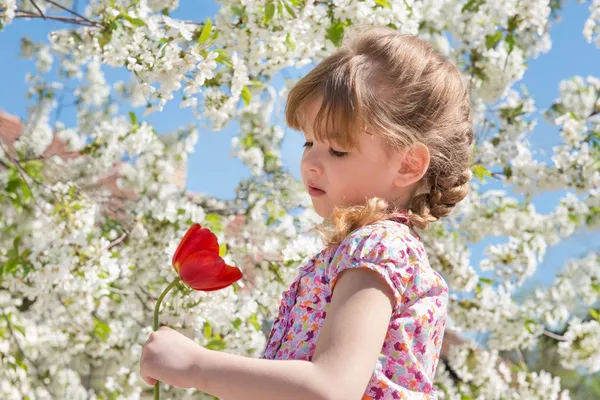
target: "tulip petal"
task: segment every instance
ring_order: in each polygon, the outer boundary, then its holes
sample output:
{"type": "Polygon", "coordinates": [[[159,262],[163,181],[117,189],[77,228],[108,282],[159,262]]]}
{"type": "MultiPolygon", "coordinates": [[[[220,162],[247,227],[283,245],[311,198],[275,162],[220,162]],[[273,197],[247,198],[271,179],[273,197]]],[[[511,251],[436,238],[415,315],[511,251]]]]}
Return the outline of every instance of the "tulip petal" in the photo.
{"type": "Polygon", "coordinates": [[[213,253],[217,255],[219,254],[219,247],[217,238],[208,228],[203,228],[198,224],[193,224],[188,230],[179,244],[177,249],[173,256],[172,265],[179,271],[178,269],[191,254],[201,250],[205,250],[213,253]]]}
{"type": "Polygon", "coordinates": [[[219,285],[212,287],[207,287],[201,290],[206,291],[213,291],[221,289],[226,287],[241,279],[243,275],[240,269],[236,267],[225,265],[225,269],[223,274],[221,275],[219,279],[221,283],[219,285]]]}
{"type": "Polygon", "coordinates": [[[242,277],[239,269],[232,267],[226,265],[223,259],[216,254],[206,250],[201,250],[195,252],[186,258],[180,266],[179,273],[181,278],[184,283],[196,290],[204,290],[202,291],[217,290],[226,287],[242,277]]]}
{"type": "Polygon", "coordinates": [[[194,224],[189,228],[184,236],[181,240],[173,256],[172,261],[172,265],[176,265],[176,261],[178,258],[181,251],[184,246],[185,243],[189,240],[192,235],[195,235],[197,231],[201,228],[199,224],[195,223],[197,224],[194,224]]]}

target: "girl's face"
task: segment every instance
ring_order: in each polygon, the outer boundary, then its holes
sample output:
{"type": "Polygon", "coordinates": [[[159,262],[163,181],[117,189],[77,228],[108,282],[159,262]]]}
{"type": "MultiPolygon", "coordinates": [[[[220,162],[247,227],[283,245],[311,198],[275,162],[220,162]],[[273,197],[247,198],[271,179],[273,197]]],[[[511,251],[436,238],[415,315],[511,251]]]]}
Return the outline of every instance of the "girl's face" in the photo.
{"type": "Polygon", "coordinates": [[[341,207],[357,204],[364,204],[367,198],[378,197],[390,202],[407,201],[407,191],[412,189],[411,185],[420,179],[424,171],[420,175],[411,170],[409,174],[403,170],[403,162],[399,157],[389,156],[385,151],[385,143],[381,137],[366,133],[361,133],[357,141],[358,149],[347,149],[333,143],[321,142],[316,140],[312,132],[313,121],[319,109],[320,102],[314,102],[306,108],[305,134],[306,142],[301,163],[302,180],[310,195],[316,212],[323,218],[328,218],[336,206],[341,207]]]}

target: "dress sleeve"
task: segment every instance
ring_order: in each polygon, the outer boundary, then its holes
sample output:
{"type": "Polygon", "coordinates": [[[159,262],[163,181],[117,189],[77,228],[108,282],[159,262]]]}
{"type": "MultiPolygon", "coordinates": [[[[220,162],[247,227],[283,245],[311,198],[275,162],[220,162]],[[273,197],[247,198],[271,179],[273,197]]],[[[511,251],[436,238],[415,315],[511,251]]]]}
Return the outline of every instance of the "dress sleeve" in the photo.
{"type": "Polygon", "coordinates": [[[418,255],[411,244],[412,238],[408,231],[408,227],[400,225],[394,226],[378,224],[364,226],[358,229],[345,238],[336,251],[330,263],[328,271],[331,289],[332,293],[339,274],[344,270],[352,268],[367,268],[378,273],[393,291],[395,302],[394,311],[401,302],[402,295],[406,289],[414,273],[411,261],[418,255]]]}

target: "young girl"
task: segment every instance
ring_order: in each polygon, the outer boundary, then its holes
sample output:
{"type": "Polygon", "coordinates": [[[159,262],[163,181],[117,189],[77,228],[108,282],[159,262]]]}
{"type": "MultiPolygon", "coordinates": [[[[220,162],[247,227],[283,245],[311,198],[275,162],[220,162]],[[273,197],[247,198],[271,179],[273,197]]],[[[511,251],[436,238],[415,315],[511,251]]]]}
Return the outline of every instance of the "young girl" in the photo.
{"type": "Polygon", "coordinates": [[[298,82],[289,95],[286,112],[287,123],[307,137],[302,162],[302,178],[317,213],[326,220],[321,229],[328,246],[303,266],[289,290],[285,291],[262,360],[208,350],[173,330],[164,327],[151,335],[141,354],[141,376],[150,385],[157,380],[179,387],[194,387],[223,399],[435,399],[433,381],[446,323],[448,288],[443,278],[430,267],[422,242],[413,228],[425,229],[429,223],[447,215],[466,195],[470,178],[471,147],[473,139],[468,90],[458,69],[423,41],[387,28],[360,28],[339,49],[298,82]]]}

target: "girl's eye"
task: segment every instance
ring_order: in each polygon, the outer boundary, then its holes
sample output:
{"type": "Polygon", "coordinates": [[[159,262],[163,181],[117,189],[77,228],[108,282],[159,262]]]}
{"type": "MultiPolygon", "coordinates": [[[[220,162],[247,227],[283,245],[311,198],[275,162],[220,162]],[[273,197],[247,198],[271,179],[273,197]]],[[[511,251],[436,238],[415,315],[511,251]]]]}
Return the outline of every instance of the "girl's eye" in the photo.
{"type": "Polygon", "coordinates": [[[312,147],[313,143],[313,142],[306,141],[304,145],[302,146],[305,148],[307,148],[312,147]]]}
{"type": "Polygon", "coordinates": [[[344,152],[333,150],[335,149],[330,148],[329,151],[332,156],[338,157],[340,158],[348,155],[348,152],[344,152]]]}

